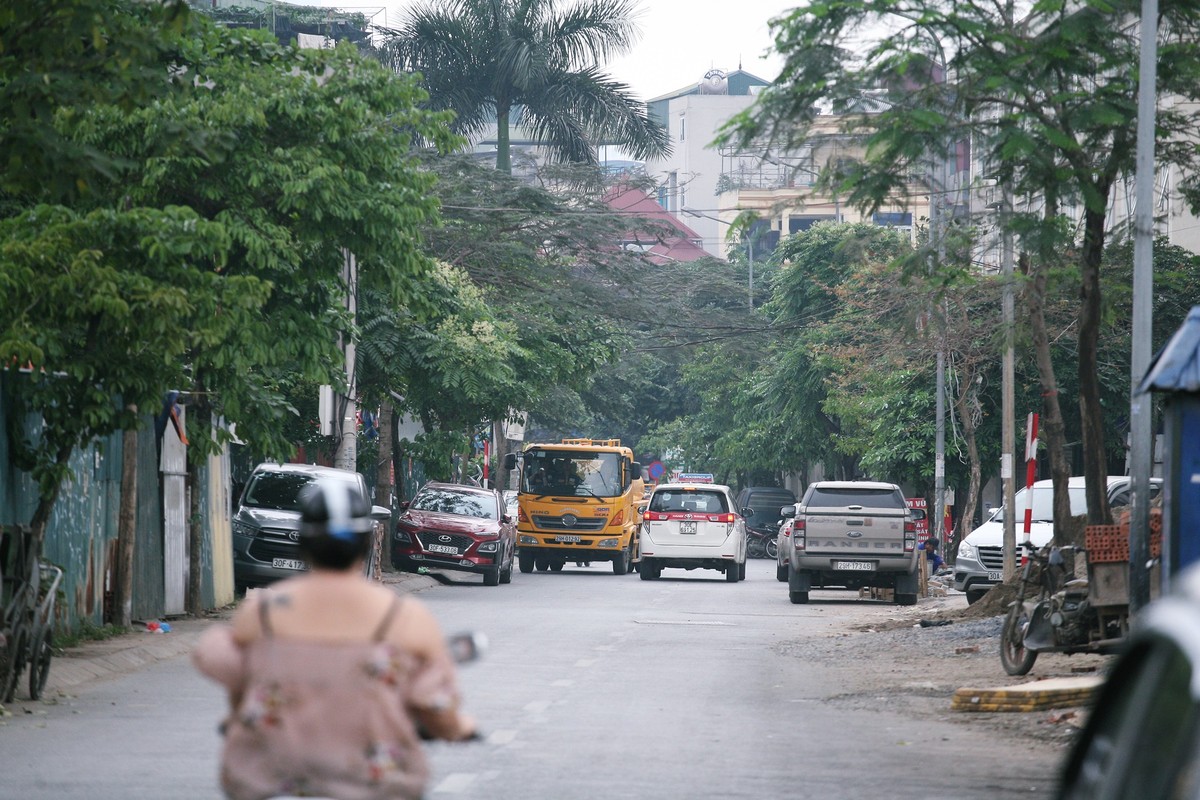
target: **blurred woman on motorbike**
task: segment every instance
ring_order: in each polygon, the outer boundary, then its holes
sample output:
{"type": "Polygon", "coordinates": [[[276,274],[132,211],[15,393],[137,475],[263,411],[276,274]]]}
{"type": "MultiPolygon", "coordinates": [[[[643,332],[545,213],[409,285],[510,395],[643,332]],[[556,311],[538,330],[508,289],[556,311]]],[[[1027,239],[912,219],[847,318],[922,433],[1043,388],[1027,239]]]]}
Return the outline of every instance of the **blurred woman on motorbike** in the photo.
{"type": "Polygon", "coordinates": [[[420,798],[428,778],[428,765],[420,743],[421,735],[457,741],[476,737],[474,720],[460,713],[456,669],[438,624],[424,605],[412,597],[401,597],[361,576],[373,524],[368,503],[342,483],[326,480],[313,483],[303,495],[299,545],[311,570],[249,595],[234,614],[231,625],[214,626],[202,637],[192,658],[201,672],[225,686],[229,700],[220,781],[229,799],[248,800],[294,795],[381,800],[420,798]]]}

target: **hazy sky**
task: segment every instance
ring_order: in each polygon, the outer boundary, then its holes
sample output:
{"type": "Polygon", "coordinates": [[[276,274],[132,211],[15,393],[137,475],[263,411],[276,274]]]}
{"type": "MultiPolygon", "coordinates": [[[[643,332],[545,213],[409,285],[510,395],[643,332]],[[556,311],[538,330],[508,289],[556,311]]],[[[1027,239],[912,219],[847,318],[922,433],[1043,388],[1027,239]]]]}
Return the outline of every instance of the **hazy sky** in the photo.
{"type": "MultiPolygon", "coordinates": [[[[775,78],[781,65],[779,57],[764,57],[772,42],[767,21],[798,4],[784,0],[738,0],[734,2],[717,2],[713,0],[640,0],[641,12],[636,20],[643,34],[631,52],[607,66],[609,74],[628,85],[644,101],[699,81],[709,69],[736,70],[740,64],[743,69],[769,81],[775,78]]],[[[366,13],[377,24],[397,24],[409,2],[394,0],[377,5],[332,3],[328,0],[289,0],[302,5],[329,6],[366,13]]],[[[560,0],[564,6],[571,0],[560,0]]]]}

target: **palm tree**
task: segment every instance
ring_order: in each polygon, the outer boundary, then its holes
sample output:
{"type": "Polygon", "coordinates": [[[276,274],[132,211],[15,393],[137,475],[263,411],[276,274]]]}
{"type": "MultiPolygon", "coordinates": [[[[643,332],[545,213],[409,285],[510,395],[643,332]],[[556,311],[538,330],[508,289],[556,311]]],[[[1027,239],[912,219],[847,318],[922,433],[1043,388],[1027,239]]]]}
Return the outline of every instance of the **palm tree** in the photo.
{"type": "Polygon", "coordinates": [[[630,94],[627,86],[608,77],[597,65],[630,48],[637,30],[632,20],[634,0],[584,0],[564,10],[553,0],[431,0],[411,9],[399,29],[387,31],[382,55],[395,69],[422,73],[432,107],[456,112],[455,131],[469,137],[483,132],[494,114],[497,126],[497,168],[511,174],[510,124],[520,124],[559,161],[596,163],[596,145],[609,142],[625,146],[637,159],[664,155],[668,150],[666,130],[648,118],[644,106],[630,94]]]}

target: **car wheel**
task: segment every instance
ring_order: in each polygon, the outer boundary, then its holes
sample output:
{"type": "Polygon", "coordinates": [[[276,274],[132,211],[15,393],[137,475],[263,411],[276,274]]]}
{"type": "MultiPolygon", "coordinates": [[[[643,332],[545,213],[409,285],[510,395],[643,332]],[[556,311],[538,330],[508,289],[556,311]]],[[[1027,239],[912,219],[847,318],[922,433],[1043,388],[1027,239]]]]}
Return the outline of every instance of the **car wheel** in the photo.
{"type": "Polygon", "coordinates": [[[777,581],[786,583],[788,580],[788,568],[786,564],[782,565],[777,564],[777,571],[776,573],[777,581]]]}
{"type": "Polygon", "coordinates": [[[648,581],[656,579],[658,576],[658,569],[651,565],[651,564],[647,559],[643,559],[640,565],[640,579],[644,581],[648,581]]]}
{"type": "Polygon", "coordinates": [[[505,567],[501,570],[500,577],[500,584],[507,584],[511,583],[513,568],[513,559],[511,555],[507,561],[505,567]]]}
{"type": "Polygon", "coordinates": [[[545,556],[538,556],[535,560],[537,570],[543,572],[548,571],[550,565],[549,558],[545,556]]]}
{"type": "Polygon", "coordinates": [[[520,572],[528,574],[533,572],[535,567],[535,558],[532,554],[522,553],[518,553],[518,559],[520,572]]]}
{"type": "Polygon", "coordinates": [[[894,598],[895,605],[908,606],[916,605],[918,600],[917,594],[913,593],[895,593],[894,598]]]}
{"type": "Polygon", "coordinates": [[[974,604],[984,597],[987,592],[978,590],[969,590],[965,593],[968,605],[974,604]]]}
{"type": "Polygon", "coordinates": [[[741,569],[740,565],[736,562],[732,562],[726,565],[725,574],[725,578],[727,582],[738,582],[741,569]]]}
{"type": "Polygon", "coordinates": [[[612,562],[613,573],[617,575],[623,575],[628,573],[631,562],[631,553],[629,547],[626,547],[612,562]]]}
{"type": "Polygon", "coordinates": [[[744,561],[740,563],[738,573],[739,571],[739,580],[746,580],[746,562],[744,561]]]}
{"type": "Polygon", "coordinates": [[[791,604],[807,604],[809,601],[809,592],[805,591],[789,591],[789,597],[791,604]]]}
{"type": "Polygon", "coordinates": [[[498,565],[494,567],[490,568],[483,573],[483,586],[498,586],[500,582],[500,569],[498,565]]]}
{"type": "Polygon", "coordinates": [[[564,568],[565,562],[561,561],[555,561],[550,564],[550,570],[556,572],[560,572],[564,568]]]}

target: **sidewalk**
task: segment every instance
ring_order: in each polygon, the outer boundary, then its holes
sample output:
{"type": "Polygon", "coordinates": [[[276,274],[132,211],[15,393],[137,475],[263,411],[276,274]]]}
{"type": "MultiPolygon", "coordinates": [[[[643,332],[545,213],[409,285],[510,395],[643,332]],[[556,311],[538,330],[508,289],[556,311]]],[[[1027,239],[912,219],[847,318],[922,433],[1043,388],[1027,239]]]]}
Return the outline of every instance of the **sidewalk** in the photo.
{"type": "MultiPolygon", "coordinates": [[[[27,673],[23,674],[13,703],[9,705],[10,709],[34,705],[38,702],[53,703],[65,696],[70,696],[90,683],[135,672],[159,662],[189,653],[208,625],[231,618],[235,605],[208,613],[198,620],[189,617],[167,618],[171,630],[167,633],[150,633],[145,631],[145,621],[135,624],[134,632],[105,640],[85,642],[54,655],[41,701],[31,701],[28,696],[27,673]]],[[[382,583],[401,593],[418,592],[437,585],[436,581],[422,574],[397,573],[383,573],[382,583]]]]}

